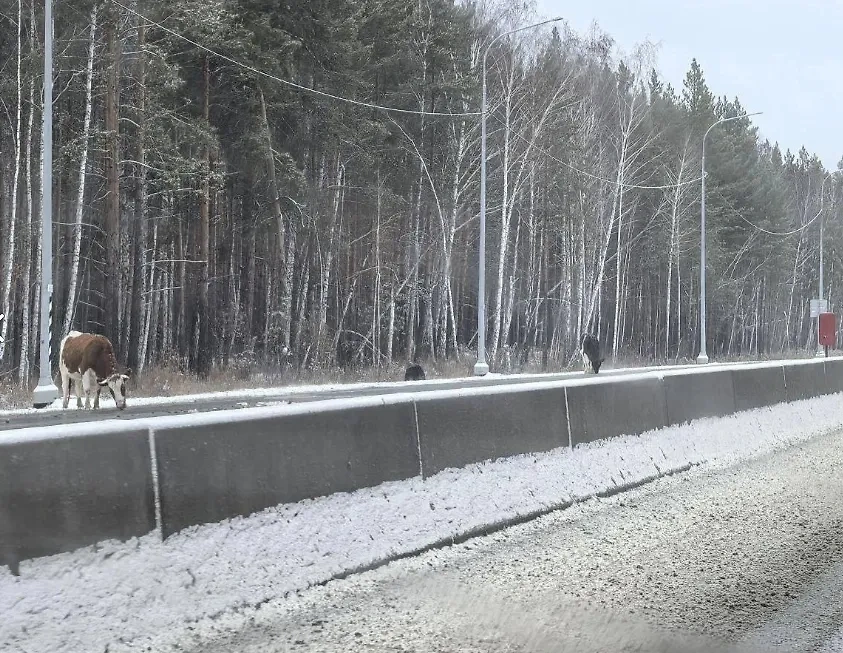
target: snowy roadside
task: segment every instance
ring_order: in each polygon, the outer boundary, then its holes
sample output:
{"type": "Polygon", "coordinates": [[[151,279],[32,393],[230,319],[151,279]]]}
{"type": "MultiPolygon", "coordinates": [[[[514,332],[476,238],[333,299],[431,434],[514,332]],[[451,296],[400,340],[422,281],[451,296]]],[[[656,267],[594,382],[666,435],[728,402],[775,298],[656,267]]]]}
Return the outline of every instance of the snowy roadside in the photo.
{"type": "MultiPolygon", "coordinates": [[[[556,373],[540,373],[506,374],[490,373],[481,378],[473,376],[432,379],[412,383],[397,381],[293,385],[164,396],[140,397],[130,396],[128,410],[135,406],[166,405],[208,401],[276,399],[280,397],[294,398],[299,395],[325,394],[328,399],[332,393],[343,392],[401,391],[436,390],[461,385],[468,389],[502,385],[504,379],[513,383],[536,382],[551,382],[555,380],[576,379],[582,377],[582,372],[560,372],[556,373]]],[[[44,408],[25,408],[0,410],[0,416],[9,416],[62,411],[62,399],[58,398],[44,408]]],[[[683,369],[689,366],[629,368],[615,370],[615,375],[624,375],[683,369]]],[[[107,392],[100,396],[101,408],[117,410],[113,399],[107,392]]],[[[71,392],[68,410],[77,410],[75,393],[71,392]]],[[[605,374],[601,378],[612,376],[605,374]]]]}
{"type": "MultiPolygon", "coordinates": [[[[392,388],[407,387],[407,382],[372,382],[368,383],[342,383],[315,385],[283,386],[232,390],[165,396],[139,397],[130,396],[128,409],[135,406],[161,405],[223,400],[274,398],[280,396],[294,396],[299,394],[328,393],[345,390],[370,390],[380,388],[388,389],[392,388]]],[[[44,408],[25,408],[4,410],[0,411],[0,416],[31,414],[62,410],[62,399],[58,398],[44,408]]],[[[459,381],[464,379],[453,378],[449,379],[438,379],[419,383],[415,385],[428,385],[432,387],[459,381]]],[[[106,392],[101,395],[100,400],[102,408],[116,408],[112,397],[106,392]]],[[[68,410],[77,410],[75,393],[71,392],[68,410]]]]}
{"type": "Polygon", "coordinates": [[[514,457],[443,472],[424,481],[418,478],[268,509],[252,516],[188,529],[161,543],[152,534],[126,543],[112,542],[78,551],[21,563],[21,577],[13,577],[5,567],[0,570],[0,649],[53,652],[116,650],[122,644],[137,650],[159,649],[191,622],[257,604],[379,562],[441,543],[478,529],[507,522],[695,464],[720,467],[733,464],[843,427],[842,395],[831,395],[653,431],[634,437],[623,437],[569,450],[514,457]]]}
{"type": "MultiPolygon", "coordinates": [[[[239,389],[199,393],[162,396],[142,397],[130,396],[128,410],[135,406],[161,405],[242,399],[244,401],[267,398],[290,397],[322,393],[329,394],[342,391],[361,391],[407,389],[408,382],[361,382],[357,383],[344,383],[276,386],[272,387],[239,389]]],[[[483,383],[478,381],[477,377],[457,377],[451,378],[434,379],[413,383],[413,388],[427,388],[431,390],[461,382],[482,387],[483,383]]],[[[14,409],[0,410],[0,416],[9,416],[62,411],[62,399],[58,398],[48,406],[38,409],[32,407],[14,409]]],[[[492,380],[501,378],[546,380],[563,374],[520,374],[506,375],[489,373],[485,378],[492,380]]],[[[113,398],[107,393],[103,393],[100,398],[102,408],[116,410],[113,398]]],[[[71,392],[68,410],[77,410],[75,393],[71,392]]]]}
{"type": "MultiPolygon", "coordinates": [[[[287,398],[294,399],[300,395],[326,394],[328,399],[332,393],[360,391],[370,394],[379,390],[386,392],[408,391],[408,382],[398,381],[294,385],[232,390],[165,396],[139,397],[130,396],[128,411],[135,407],[232,400],[252,401],[264,399],[275,400],[287,398]]],[[[498,386],[509,381],[516,383],[531,383],[561,381],[575,381],[583,377],[581,370],[549,373],[520,373],[512,374],[490,373],[481,378],[473,376],[432,379],[412,383],[412,391],[432,391],[445,388],[462,386],[467,389],[498,386]]],[[[587,377],[595,381],[607,378],[621,377],[625,378],[654,374],[658,375],[693,370],[703,373],[740,366],[747,368],[764,368],[801,360],[805,362],[815,359],[788,359],[771,361],[710,363],[703,368],[696,364],[649,366],[634,368],[605,368],[599,377],[587,377]]],[[[62,401],[59,397],[48,406],[38,409],[32,407],[0,410],[0,417],[62,411],[62,401]]],[[[108,411],[117,409],[113,399],[107,392],[100,396],[101,408],[108,411]]],[[[76,396],[72,391],[68,410],[76,410],[76,396]]]]}

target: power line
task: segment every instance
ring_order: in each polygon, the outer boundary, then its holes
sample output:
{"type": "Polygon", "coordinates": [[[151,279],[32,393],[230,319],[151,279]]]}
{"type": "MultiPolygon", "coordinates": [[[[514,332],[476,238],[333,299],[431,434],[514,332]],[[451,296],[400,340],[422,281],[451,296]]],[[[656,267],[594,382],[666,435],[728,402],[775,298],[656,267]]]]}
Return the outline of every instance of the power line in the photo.
{"type": "Polygon", "coordinates": [[[808,222],[798,228],[788,232],[775,232],[767,230],[755,224],[739,213],[737,214],[740,219],[758,231],[771,236],[787,237],[798,233],[806,229],[820,217],[821,212],[808,222]]]}
{"type": "MultiPolygon", "coordinates": [[[[512,133],[535,149],[549,158],[577,173],[605,183],[623,188],[645,190],[670,190],[702,181],[702,176],[676,184],[649,186],[634,184],[619,183],[616,181],[610,180],[577,168],[571,164],[566,162],[533,143],[514,129],[512,133]]],[[[503,125],[502,121],[498,118],[495,119],[503,125]]]]}
{"type": "Polygon", "coordinates": [[[446,117],[461,117],[480,116],[481,112],[465,112],[457,113],[421,111],[389,107],[343,97],[298,84],[261,70],[213,50],[155,21],[148,18],[139,12],[125,5],[117,0],[109,0],[114,4],[120,7],[127,12],[140,18],[175,37],[228,62],[254,73],[299,90],[330,99],[368,108],[389,112],[423,116],[446,117]]]}

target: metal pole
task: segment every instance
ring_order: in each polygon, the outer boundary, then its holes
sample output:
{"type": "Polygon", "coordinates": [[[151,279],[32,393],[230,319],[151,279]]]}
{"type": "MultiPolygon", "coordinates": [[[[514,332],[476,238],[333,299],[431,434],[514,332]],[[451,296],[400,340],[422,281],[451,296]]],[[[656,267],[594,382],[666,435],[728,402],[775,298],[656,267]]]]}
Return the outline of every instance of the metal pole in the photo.
{"type": "Polygon", "coordinates": [[[710,131],[717,125],[733,120],[759,115],[764,112],[756,112],[749,114],[744,114],[727,118],[721,118],[711,125],[705,133],[702,140],[701,173],[701,241],[700,250],[701,254],[700,265],[700,352],[697,360],[697,364],[707,364],[709,360],[706,345],[707,341],[706,330],[706,234],[705,207],[705,141],[710,131]]]}
{"type": "Polygon", "coordinates": [[[474,367],[474,374],[478,376],[486,375],[489,371],[489,366],[486,360],[485,344],[486,338],[486,313],[485,290],[486,248],[486,126],[487,102],[486,65],[488,53],[494,43],[500,39],[511,34],[562,20],[561,16],[523,27],[514,29],[499,35],[490,42],[484,51],[482,68],[481,141],[480,220],[478,275],[478,357],[474,367]]]}
{"type": "Polygon", "coordinates": [[[480,191],[480,227],[478,283],[478,358],[474,368],[474,375],[479,376],[486,375],[489,371],[489,366],[485,357],[486,324],[485,289],[485,268],[486,259],[485,255],[486,235],[486,118],[487,96],[486,71],[486,57],[490,48],[487,47],[483,57],[482,76],[481,141],[481,168],[480,191]]]}
{"type": "Polygon", "coordinates": [[[40,347],[39,382],[33,393],[33,405],[37,408],[48,406],[58,397],[57,388],[53,382],[50,361],[51,335],[51,310],[53,285],[52,280],[52,167],[53,163],[52,110],[53,29],[52,0],[45,0],[44,33],[44,66],[43,89],[44,98],[43,113],[43,145],[42,204],[41,210],[42,220],[40,330],[40,347]]]}
{"type": "Polygon", "coordinates": [[[700,352],[697,358],[697,363],[706,365],[709,361],[707,354],[706,344],[707,340],[706,333],[706,234],[705,207],[705,137],[709,133],[706,132],[702,144],[701,198],[701,242],[700,277],[700,352]]]}

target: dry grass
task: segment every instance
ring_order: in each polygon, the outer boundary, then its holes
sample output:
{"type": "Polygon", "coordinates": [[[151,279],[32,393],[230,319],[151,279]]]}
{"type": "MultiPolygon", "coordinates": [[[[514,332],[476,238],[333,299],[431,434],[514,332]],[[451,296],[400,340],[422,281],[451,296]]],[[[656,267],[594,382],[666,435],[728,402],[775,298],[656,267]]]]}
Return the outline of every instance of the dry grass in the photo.
{"type": "MultiPolygon", "coordinates": [[[[298,370],[237,362],[225,369],[215,368],[205,381],[174,366],[160,366],[149,369],[134,383],[131,391],[134,396],[173,396],[213,391],[244,390],[256,388],[310,385],[335,385],[357,383],[403,381],[406,363],[396,361],[390,365],[377,368],[370,366],[342,369],[336,367],[298,370]]],[[[476,358],[474,352],[461,352],[458,356],[445,360],[422,362],[427,379],[444,379],[471,376],[476,358]]],[[[501,373],[531,373],[579,371],[582,365],[578,357],[570,365],[559,359],[550,360],[546,369],[542,365],[540,352],[534,352],[526,364],[521,365],[513,361],[508,367],[503,360],[492,370],[501,373]]],[[[692,364],[696,361],[690,358],[665,361],[655,361],[632,355],[622,355],[615,361],[607,360],[602,369],[631,368],[658,365],[692,364]]],[[[813,353],[802,350],[797,350],[775,355],[719,357],[711,362],[748,362],[761,360],[813,358],[813,353]]],[[[835,355],[843,352],[835,351],[835,355]]]]}
{"type": "Polygon", "coordinates": [[[16,383],[5,378],[0,381],[0,410],[6,410],[30,407],[32,406],[32,392],[16,383]]]}
{"type": "MultiPolygon", "coordinates": [[[[142,376],[134,380],[131,391],[134,396],[173,396],[213,391],[244,390],[256,388],[313,385],[335,385],[359,383],[403,381],[406,363],[396,361],[390,365],[377,368],[369,366],[352,368],[323,368],[298,370],[238,361],[225,368],[215,367],[206,380],[185,372],[177,365],[162,365],[145,370],[142,376]]],[[[439,378],[458,378],[472,374],[474,359],[465,356],[444,361],[429,362],[423,364],[428,379],[439,378]]]]}

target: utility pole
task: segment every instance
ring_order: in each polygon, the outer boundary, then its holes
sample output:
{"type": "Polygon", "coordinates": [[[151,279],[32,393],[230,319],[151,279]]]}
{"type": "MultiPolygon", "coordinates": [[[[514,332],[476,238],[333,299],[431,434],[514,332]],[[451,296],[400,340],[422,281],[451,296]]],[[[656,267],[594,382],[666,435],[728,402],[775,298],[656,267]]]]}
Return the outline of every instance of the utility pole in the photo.
{"type": "Polygon", "coordinates": [[[487,107],[487,86],[486,79],[487,57],[492,45],[500,39],[512,34],[563,20],[560,16],[540,22],[511,30],[495,36],[485,49],[482,61],[482,97],[481,122],[480,219],[478,277],[478,357],[474,367],[474,375],[483,376],[489,372],[489,366],[485,356],[486,324],[485,280],[486,256],[486,129],[487,107]]]}
{"type": "Polygon", "coordinates": [[[706,364],[710,362],[707,353],[706,317],[706,224],[705,201],[705,142],[710,131],[716,126],[729,121],[760,115],[764,112],[756,112],[749,114],[744,114],[727,118],[721,118],[711,125],[705,133],[702,140],[701,173],[701,232],[700,255],[700,352],[697,358],[697,364],[706,364]]]}
{"type": "Polygon", "coordinates": [[[52,84],[53,32],[52,0],[45,0],[44,32],[43,121],[43,149],[42,193],[41,276],[39,382],[33,393],[33,406],[40,409],[51,404],[59,395],[53,380],[50,360],[52,321],[52,295],[53,291],[52,274],[52,173],[53,157],[52,118],[52,84]]]}

